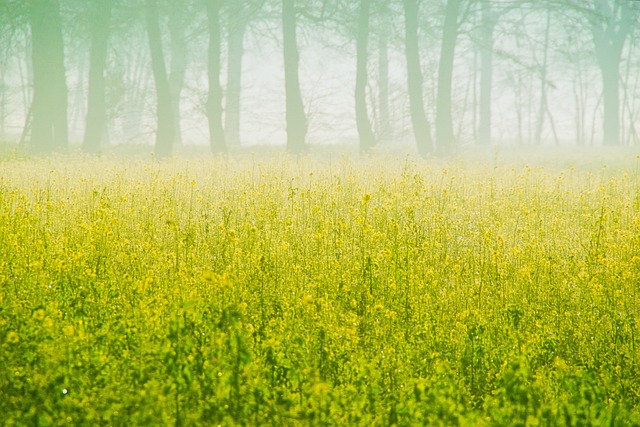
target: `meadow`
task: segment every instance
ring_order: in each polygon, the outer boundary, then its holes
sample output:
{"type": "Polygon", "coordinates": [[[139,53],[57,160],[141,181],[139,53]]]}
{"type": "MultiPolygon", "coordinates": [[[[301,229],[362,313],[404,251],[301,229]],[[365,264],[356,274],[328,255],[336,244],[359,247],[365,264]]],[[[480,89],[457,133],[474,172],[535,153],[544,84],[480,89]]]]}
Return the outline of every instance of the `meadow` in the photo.
{"type": "Polygon", "coordinates": [[[0,162],[0,417],[2,425],[248,425],[372,426],[447,425],[527,426],[640,425],[640,288],[640,177],[636,159],[610,165],[455,159],[450,161],[376,157],[360,160],[344,157],[241,157],[155,161],[89,157],[5,158],[0,162]]]}

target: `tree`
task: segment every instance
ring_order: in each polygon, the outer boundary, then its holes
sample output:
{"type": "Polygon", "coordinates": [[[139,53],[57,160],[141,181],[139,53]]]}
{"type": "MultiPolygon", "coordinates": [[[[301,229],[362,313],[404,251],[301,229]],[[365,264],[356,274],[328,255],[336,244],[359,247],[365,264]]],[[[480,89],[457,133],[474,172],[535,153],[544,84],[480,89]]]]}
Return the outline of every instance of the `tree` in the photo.
{"type": "Polygon", "coordinates": [[[587,2],[575,0],[559,0],[562,6],[567,6],[588,21],[592,37],[595,54],[602,81],[603,113],[603,144],[609,146],[616,146],[620,144],[620,105],[619,94],[620,66],[622,59],[622,53],[625,43],[637,22],[640,12],[635,8],[631,7],[632,0],[594,0],[587,2]]]}
{"type": "Polygon", "coordinates": [[[225,9],[227,13],[227,74],[224,121],[224,126],[226,142],[231,146],[240,145],[240,123],[243,57],[245,52],[244,47],[244,40],[249,24],[264,4],[264,0],[252,0],[254,1],[227,2],[225,9]]]}
{"type": "Polygon", "coordinates": [[[8,65],[10,54],[10,43],[6,42],[12,38],[10,33],[6,28],[10,28],[11,22],[8,18],[9,13],[7,4],[0,4],[0,43],[3,47],[0,51],[0,143],[5,139],[5,122],[7,98],[7,88],[8,86],[5,81],[5,75],[8,65]]]}
{"type": "Polygon", "coordinates": [[[604,145],[616,146],[620,144],[620,116],[619,93],[620,65],[622,58],[622,51],[625,43],[637,19],[637,12],[631,9],[629,5],[629,0],[596,0],[591,3],[594,13],[588,14],[593,36],[595,51],[602,78],[603,100],[603,141],[604,145]]]}
{"type": "Polygon", "coordinates": [[[497,15],[491,5],[492,0],[481,0],[481,18],[482,22],[480,30],[481,31],[480,52],[480,84],[478,126],[478,143],[485,146],[491,142],[492,110],[493,62],[494,32],[497,20],[497,15]]]}
{"type": "Polygon", "coordinates": [[[499,7],[493,7],[494,0],[480,0],[480,26],[479,31],[480,35],[479,39],[480,55],[480,76],[478,110],[478,128],[477,143],[481,145],[487,145],[491,143],[492,137],[492,109],[493,93],[495,28],[504,15],[522,6],[520,2],[501,2],[499,7]]]}
{"type": "Polygon", "coordinates": [[[622,145],[638,145],[640,142],[638,131],[636,128],[638,123],[640,123],[640,109],[637,108],[640,93],[638,90],[640,82],[640,73],[638,73],[638,67],[640,64],[638,61],[638,44],[635,38],[631,37],[627,45],[626,60],[626,64],[621,81],[622,88],[623,88],[622,141],[622,145]]]}
{"type": "Polygon", "coordinates": [[[548,64],[550,32],[551,24],[551,12],[548,8],[546,15],[546,20],[543,44],[542,61],[539,67],[540,83],[540,93],[538,113],[535,126],[534,145],[540,145],[542,141],[542,135],[544,124],[544,118],[548,109],[547,102],[547,89],[548,85],[547,78],[549,64],[548,64]]]}
{"type": "Polygon", "coordinates": [[[371,0],[360,0],[356,48],[357,63],[356,68],[355,99],[355,105],[356,123],[360,141],[360,148],[361,152],[367,152],[375,143],[375,138],[371,126],[367,110],[366,91],[368,76],[367,68],[368,56],[367,47],[368,47],[371,0]]]}
{"type": "Polygon", "coordinates": [[[392,130],[390,118],[389,83],[389,56],[388,39],[386,34],[380,34],[378,41],[378,104],[379,108],[378,121],[378,139],[386,141],[392,137],[392,130]]]}
{"type": "Polygon", "coordinates": [[[159,21],[158,0],[146,0],[145,6],[145,13],[152,68],[156,88],[157,114],[157,128],[156,135],[155,152],[158,158],[162,158],[171,154],[175,135],[175,126],[172,109],[172,96],[165,63],[159,21]]]}
{"type": "Polygon", "coordinates": [[[32,118],[31,147],[34,152],[44,153],[54,151],[65,151],[68,147],[68,137],[67,108],[68,100],[64,59],[64,49],[60,16],[60,8],[58,0],[32,0],[29,5],[29,16],[32,38],[33,88],[33,99],[31,108],[32,118]]]}
{"type": "Polygon", "coordinates": [[[207,104],[207,113],[210,135],[210,147],[213,153],[226,152],[226,146],[224,130],[222,126],[222,100],[223,96],[220,82],[221,64],[220,66],[221,48],[220,11],[221,0],[207,0],[207,17],[209,37],[208,60],[208,71],[209,93],[207,104]]]}
{"type": "Polygon", "coordinates": [[[181,97],[188,63],[187,56],[188,46],[186,33],[189,23],[193,21],[190,16],[189,2],[184,1],[176,2],[169,2],[168,17],[169,47],[171,60],[170,62],[168,78],[171,91],[172,115],[174,123],[175,142],[179,144],[182,143],[181,111],[181,97]]]}
{"type": "Polygon", "coordinates": [[[87,111],[86,123],[83,146],[84,150],[91,153],[99,152],[103,136],[106,130],[106,123],[107,117],[105,95],[105,72],[108,50],[108,45],[110,34],[110,21],[113,2],[109,0],[93,0],[91,5],[92,9],[91,40],[87,111]]]}
{"type": "MultiPolygon", "coordinates": [[[[108,82],[107,93],[108,115],[118,120],[119,127],[113,132],[125,141],[133,141],[139,139],[146,125],[145,120],[148,114],[145,110],[155,90],[152,67],[149,67],[149,61],[150,53],[145,21],[146,7],[145,2],[119,2],[118,8],[113,10],[114,15],[118,12],[119,16],[112,19],[112,29],[111,40],[113,56],[106,77],[108,82]]],[[[155,120],[157,121],[157,111],[154,110],[155,120]]]]}
{"type": "Polygon", "coordinates": [[[436,149],[439,154],[446,154],[451,151],[455,143],[454,138],[452,112],[452,86],[455,50],[458,33],[458,17],[460,8],[461,0],[447,0],[446,4],[443,29],[442,46],[440,56],[438,75],[438,84],[436,104],[436,149]]]}
{"type": "Polygon", "coordinates": [[[297,21],[296,0],[282,0],[282,18],[285,85],[286,111],[287,149],[293,153],[299,153],[306,150],[306,136],[308,128],[307,120],[301,94],[299,78],[299,54],[297,42],[297,21]]]}
{"type": "MultiPolygon", "coordinates": [[[[391,120],[391,91],[390,62],[395,52],[403,50],[396,48],[404,44],[404,37],[398,35],[396,29],[402,29],[403,12],[402,14],[402,2],[390,2],[383,0],[377,0],[372,5],[373,10],[371,30],[377,37],[377,111],[376,132],[378,141],[390,141],[393,136],[393,128],[391,120]]],[[[403,93],[402,98],[406,98],[407,94],[403,93]]]]}
{"type": "Polygon", "coordinates": [[[407,77],[410,113],[413,131],[417,146],[420,155],[425,156],[432,152],[433,148],[430,125],[425,113],[423,101],[422,87],[423,79],[421,67],[418,40],[418,14],[419,10],[417,0],[403,0],[405,20],[405,48],[407,67],[407,77]]]}

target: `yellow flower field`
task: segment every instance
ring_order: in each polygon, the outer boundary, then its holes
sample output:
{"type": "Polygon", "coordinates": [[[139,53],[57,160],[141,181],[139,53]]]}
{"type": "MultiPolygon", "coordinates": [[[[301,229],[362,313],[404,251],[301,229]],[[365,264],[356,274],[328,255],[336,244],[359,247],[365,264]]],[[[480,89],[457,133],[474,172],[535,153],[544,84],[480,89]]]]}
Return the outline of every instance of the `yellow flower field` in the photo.
{"type": "Polygon", "coordinates": [[[606,168],[454,160],[286,158],[259,159],[249,156],[202,160],[138,161],[75,157],[0,161],[0,415],[6,425],[640,425],[640,175],[632,163],[606,168]]]}

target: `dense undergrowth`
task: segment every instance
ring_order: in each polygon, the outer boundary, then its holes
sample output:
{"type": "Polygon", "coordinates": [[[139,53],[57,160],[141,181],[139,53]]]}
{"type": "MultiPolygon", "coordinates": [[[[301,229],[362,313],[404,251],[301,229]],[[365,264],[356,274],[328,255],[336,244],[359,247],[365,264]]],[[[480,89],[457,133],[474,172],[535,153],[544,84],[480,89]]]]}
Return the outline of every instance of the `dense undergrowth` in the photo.
{"type": "Polygon", "coordinates": [[[640,269],[640,178],[634,168],[582,169],[455,161],[414,163],[406,160],[223,159],[162,162],[64,158],[60,159],[18,159],[2,162],[0,177],[0,416],[6,425],[640,425],[639,315],[640,269]]]}

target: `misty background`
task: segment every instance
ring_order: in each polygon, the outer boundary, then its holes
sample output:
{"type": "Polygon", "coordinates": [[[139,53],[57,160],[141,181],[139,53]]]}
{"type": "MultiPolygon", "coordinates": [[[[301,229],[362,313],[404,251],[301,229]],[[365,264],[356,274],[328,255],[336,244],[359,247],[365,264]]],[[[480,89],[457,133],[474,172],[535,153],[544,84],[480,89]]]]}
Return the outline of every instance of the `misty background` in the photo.
{"type": "Polygon", "coordinates": [[[638,125],[640,118],[640,1],[628,0],[391,0],[185,0],[0,0],[0,142],[19,145],[30,152],[66,151],[78,147],[95,154],[120,144],[152,145],[159,156],[169,155],[181,146],[209,146],[214,153],[256,144],[283,145],[296,153],[313,144],[358,144],[363,152],[375,146],[412,146],[424,155],[448,153],[477,145],[633,146],[639,144],[638,125]]]}

